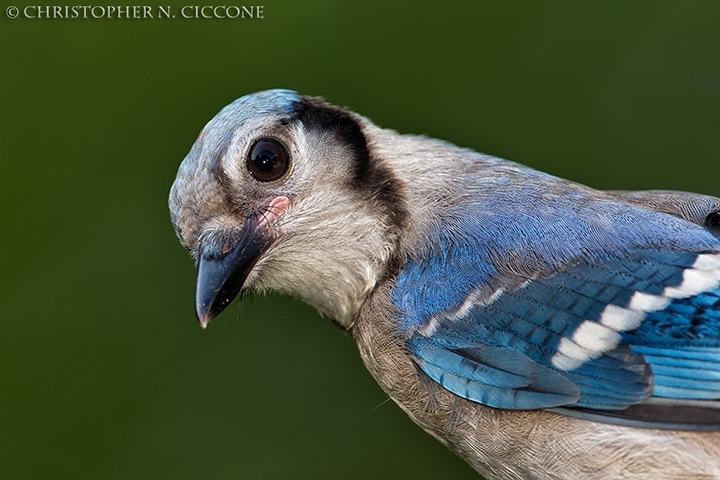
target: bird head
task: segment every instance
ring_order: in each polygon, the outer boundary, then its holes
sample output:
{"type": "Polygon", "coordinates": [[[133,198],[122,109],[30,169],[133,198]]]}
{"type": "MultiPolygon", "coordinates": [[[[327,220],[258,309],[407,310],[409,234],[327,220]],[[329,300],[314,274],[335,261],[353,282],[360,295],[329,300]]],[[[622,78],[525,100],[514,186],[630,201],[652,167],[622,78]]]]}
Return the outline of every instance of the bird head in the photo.
{"type": "Polygon", "coordinates": [[[315,98],[301,96],[289,90],[271,90],[245,96],[225,107],[205,127],[180,167],[169,200],[172,221],[177,235],[196,261],[198,271],[196,293],[196,313],[203,327],[229,305],[238,294],[248,290],[260,291],[275,290],[297,296],[346,328],[351,325],[363,302],[380,281],[396,255],[400,229],[403,219],[401,204],[402,188],[387,167],[371,154],[364,130],[376,127],[364,118],[315,98]]]}

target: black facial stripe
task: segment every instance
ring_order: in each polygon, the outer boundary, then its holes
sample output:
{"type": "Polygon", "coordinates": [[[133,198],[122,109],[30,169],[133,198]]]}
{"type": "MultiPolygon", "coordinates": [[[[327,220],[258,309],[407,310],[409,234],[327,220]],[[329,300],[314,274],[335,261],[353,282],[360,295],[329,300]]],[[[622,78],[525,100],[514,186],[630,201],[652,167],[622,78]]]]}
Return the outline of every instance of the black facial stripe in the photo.
{"type": "Polygon", "coordinates": [[[362,182],[369,167],[370,157],[366,140],[360,126],[350,113],[338,107],[327,104],[319,98],[303,97],[296,104],[295,109],[297,119],[303,123],[307,129],[333,133],[337,138],[341,139],[354,154],[355,159],[353,177],[353,182],[362,182]]]}
{"type": "Polygon", "coordinates": [[[406,200],[402,184],[387,166],[371,152],[359,121],[353,114],[341,108],[327,104],[321,98],[303,97],[295,105],[296,116],[294,120],[302,122],[307,129],[334,133],[353,154],[354,168],[350,186],[374,203],[375,207],[383,213],[390,224],[388,234],[396,239],[395,253],[389,261],[385,276],[386,280],[395,276],[399,271],[403,262],[400,256],[400,247],[399,243],[400,233],[406,227],[409,217],[406,200]]]}
{"type": "Polygon", "coordinates": [[[392,223],[398,228],[402,228],[407,219],[406,203],[401,184],[390,170],[377,159],[373,155],[368,148],[368,144],[360,123],[351,113],[341,108],[325,103],[322,99],[304,96],[295,105],[296,119],[302,122],[308,130],[319,130],[325,132],[331,132],[344,143],[353,154],[354,166],[351,186],[377,202],[379,208],[383,209],[392,223]]]}

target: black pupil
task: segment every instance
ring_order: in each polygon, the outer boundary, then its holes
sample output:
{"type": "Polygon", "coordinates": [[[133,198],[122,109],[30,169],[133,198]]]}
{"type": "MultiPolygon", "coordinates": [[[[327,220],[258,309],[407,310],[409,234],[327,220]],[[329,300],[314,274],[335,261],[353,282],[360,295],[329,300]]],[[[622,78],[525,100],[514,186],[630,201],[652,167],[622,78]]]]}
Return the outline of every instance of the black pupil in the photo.
{"type": "Polygon", "coordinates": [[[253,159],[253,161],[258,168],[264,172],[270,172],[274,166],[276,162],[277,155],[273,152],[268,150],[261,150],[253,159]]]}
{"type": "Polygon", "coordinates": [[[278,179],[287,171],[289,162],[288,161],[289,156],[285,147],[277,140],[269,138],[257,140],[251,151],[247,164],[248,169],[255,178],[262,181],[269,181],[278,179]]]}

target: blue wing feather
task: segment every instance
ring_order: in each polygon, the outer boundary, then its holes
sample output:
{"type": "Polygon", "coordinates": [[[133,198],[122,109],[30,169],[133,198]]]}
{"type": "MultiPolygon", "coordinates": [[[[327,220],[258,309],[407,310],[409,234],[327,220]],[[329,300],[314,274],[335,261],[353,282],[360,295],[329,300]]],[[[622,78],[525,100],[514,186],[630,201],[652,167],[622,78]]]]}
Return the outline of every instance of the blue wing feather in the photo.
{"type": "Polygon", "coordinates": [[[686,276],[702,255],[720,263],[720,241],[701,228],[668,215],[595,201],[594,210],[558,209],[550,213],[546,206],[527,205],[529,222],[508,221],[502,214],[503,204],[490,215],[467,215],[453,225],[435,233],[435,248],[424,256],[410,261],[398,277],[392,300],[402,310],[401,328],[422,370],[447,389],[465,398],[499,408],[547,408],[560,405],[606,410],[623,409],[653,395],[687,399],[720,399],[720,264],[698,283],[686,276]]]}
{"type": "Polygon", "coordinates": [[[547,407],[563,405],[575,402],[580,396],[579,392],[572,382],[555,372],[534,362],[517,351],[506,347],[476,344],[464,347],[460,346],[461,342],[452,342],[452,348],[441,338],[430,340],[420,335],[415,335],[409,339],[408,346],[422,362],[421,367],[429,376],[448,389],[460,394],[464,397],[493,407],[519,409],[537,408],[538,403],[547,407]]]}

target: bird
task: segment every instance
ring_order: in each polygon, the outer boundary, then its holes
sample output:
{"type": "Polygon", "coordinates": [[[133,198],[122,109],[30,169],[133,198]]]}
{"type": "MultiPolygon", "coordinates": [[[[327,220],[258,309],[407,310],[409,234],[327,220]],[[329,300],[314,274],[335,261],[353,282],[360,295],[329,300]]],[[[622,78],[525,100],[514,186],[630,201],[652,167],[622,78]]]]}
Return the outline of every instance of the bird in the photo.
{"type": "Polygon", "coordinates": [[[662,190],[638,191],[600,191],[522,165],[424,136],[397,133],[345,108],[289,90],[273,89],[246,95],[227,105],[206,125],[180,165],[168,203],[175,232],[197,264],[195,311],[202,327],[244,293],[274,291],[300,298],[352,335],[364,364],[383,390],[412,420],[489,479],[720,479],[720,199],[708,195],[662,190]]]}

